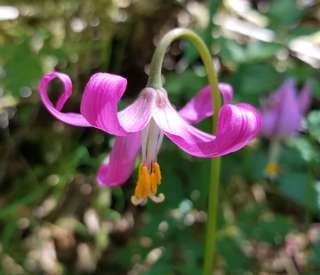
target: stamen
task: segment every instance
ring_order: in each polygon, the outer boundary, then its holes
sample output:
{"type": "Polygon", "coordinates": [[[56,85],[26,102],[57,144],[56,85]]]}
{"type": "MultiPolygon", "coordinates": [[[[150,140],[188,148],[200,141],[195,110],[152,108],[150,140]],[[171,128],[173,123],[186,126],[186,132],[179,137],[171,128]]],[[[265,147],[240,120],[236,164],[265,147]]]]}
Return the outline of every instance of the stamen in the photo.
{"type": "Polygon", "coordinates": [[[165,199],[165,197],[163,193],[161,193],[157,196],[152,195],[148,197],[154,202],[157,203],[162,203],[165,199]]]}
{"type": "Polygon", "coordinates": [[[280,168],[278,163],[274,161],[270,161],[265,168],[265,171],[266,175],[270,177],[270,178],[274,178],[275,177],[279,174],[280,168]]]}
{"type": "Polygon", "coordinates": [[[131,203],[136,206],[139,205],[144,205],[146,201],[146,200],[142,198],[138,198],[135,196],[131,196],[131,203]]]}
{"type": "Polygon", "coordinates": [[[161,180],[161,175],[160,166],[157,162],[153,162],[151,166],[151,172],[145,164],[140,164],[137,183],[135,189],[134,194],[131,198],[132,204],[137,205],[142,205],[146,203],[149,197],[153,202],[159,203],[163,201],[165,197],[162,193],[157,196],[156,194],[161,180]]]}
{"type": "Polygon", "coordinates": [[[151,182],[150,189],[152,190],[150,190],[152,194],[156,194],[157,192],[158,184],[156,180],[156,176],[154,172],[152,172],[150,176],[151,182]]]}
{"type": "Polygon", "coordinates": [[[159,185],[161,182],[161,174],[160,165],[156,162],[154,162],[152,166],[154,167],[152,167],[155,174],[156,179],[159,185]]]}

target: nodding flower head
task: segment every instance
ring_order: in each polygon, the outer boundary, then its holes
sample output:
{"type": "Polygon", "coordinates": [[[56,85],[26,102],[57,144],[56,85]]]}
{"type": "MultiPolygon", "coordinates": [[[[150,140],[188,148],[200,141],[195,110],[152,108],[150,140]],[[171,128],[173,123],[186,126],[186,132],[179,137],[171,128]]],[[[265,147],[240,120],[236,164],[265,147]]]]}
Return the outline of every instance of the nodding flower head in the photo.
{"type": "Polygon", "coordinates": [[[266,99],[262,107],[261,113],[262,117],[262,134],[269,138],[281,139],[290,137],[296,134],[301,128],[303,117],[310,105],[310,89],[307,83],[303,88],[298,96],[294,80],[286,80],[280,88],[279,88],[266,99]]]}
{"type": "Polygon", "coordinates": [[[158,161],[158,155],[164,135],[182,150],[195,157],[206,158],[219,157],[239,150],[255,138],[260,129],[260,116],[256,109],[246,103],[231,104],[232,96],[232,87],[227,84],[219,84],[219,89],[224,99],[224,104],[218,114],[218,125],[216,135],[209,135],[191,125],[213,115],[212,105],[211,90],[209,86],[205,87],[178,112],[172,105],[165,90],[148,87],[142,90],[135,101],[130,105],[121,111],[118,111],[118,104],[126,89],[126,79],[120,76],[107,73],[97,73],[92,76],[86,86],[81,101],[80,113],[64,113],[60,111],[72,92],[72,86],[70,78],[65,74],[57,72],[52,72],[45,75],[40,82],[39,88],[41,100],[51,114],[63,122],[74,126],[93,127],[110,134],[115,135],[116,139],[111,152],[106,162],[102,164],[98,172],[97,179],[98,183],[104,185],[115,186],[125,183],[131,175],[138,152],[141,148],[142,160],[139,169],[137,182],[134,193],[131,199],[132,203],[136,205],[146,203],[148,199],[158,203],[164,200],[164,194],[157,194],[161,179],[161,170],[158,161]],[[65,87],[55,106],[50,100],[47,94],[47,88],[50,81],[55,78],[59,78],[65,87]]]}
{"type": "Polygon", "coordinates": [[[262,119],[262,134],[271,139],[269,154],[269,161],[265,168],[265,174],[272,179],[278,176],[280,169],[280,165],[278,164],[279,148],[279,141],[290,137],[296,135],[301,128],[304,114],[309,108],[311,99],[310,94],[310,89],[308,84],[304,85],[299,95],[297,93],[296,86],[294,80],[286,80],[279,88],[266,99],[261,111],[262,119]]]}

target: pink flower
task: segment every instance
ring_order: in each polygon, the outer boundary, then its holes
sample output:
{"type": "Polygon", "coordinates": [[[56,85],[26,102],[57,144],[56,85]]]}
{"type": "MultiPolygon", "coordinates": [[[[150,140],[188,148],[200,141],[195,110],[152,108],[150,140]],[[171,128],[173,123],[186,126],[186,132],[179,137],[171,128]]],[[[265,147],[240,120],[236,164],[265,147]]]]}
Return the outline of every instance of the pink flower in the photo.
{"type": "Polygon", "coordinates": [[[141,147],[142,162],[139,168],[138,180],[132,200],[133,204],[143,204],[149,198],[156,202],[161,202],[164,198],[163,194],[157,195],[157,190],[161,180],[160,166],[157,161],[157,156],[161,146],[164,135],[184,151],[193,156],[205,158],[219,157],[238,150],[248,144],[258,133],[260,129],[260,114],[251,106],[244,103],[230,104],[232,97],[232,87],[226,84],[220,84],[219,87],[224,98],[224,104],[220,111],[217,132],[215,136],[194,128],[191,124],[198,122],[212,115],[212,102],[209,86],[204,88],[188,103],[178,113],[172,105],[164,88],[158,90],[148,87],[143,89],[135,101],[123,110],[118,112],[118,104],[125,91],[127,82],[122,76],[105,73],[96,73],[90,79],[85,88],[81,102],[80,114],[72,113],[64,113],[60,111],[72,92],[72,84],[70,79],[67,75],[57,72],[52,72],[45,75],[41,80],[39,88],[41,100],[51,114],[63,122],[74,126],[93,127],[117,136],[108,161],[101,166],[98,172],[97,181],[101,184],[115,186],[126,182],[133,170],[137,154],[141,147]],[[47,90],[49,82],[55,78],[60,78],[65,89],[54,106],[48,97],[47,90]]]}
{"type": "Polygon", "coordinates": [[[298,97],[294,80],[286,80],[281,87],[277,90],[265,101],[261,111],[262,119],[262,134],[270,138],[286,138],[295,135],[301,128],[303,117],[310,105],[311,98],[310,97],[310,88],[306,83],[298,97]]]}
{"type": "Polygon", "coordinates": [[[262,134],[272,140],[270,147],[269,160],[265,170],[266,175],[273,179],[278,176],[280,169],[278,162],[279,152],[279,142],[281,139],[285,139],[295,135],[301,128],[304,114],[308,109],[311,103],[310,88],[308,84],[304,85],[299,95],[297,95],[297,91],[295,81],[291,79],[284,82],[275,92],[270,95],[264,103],[261,111],[262,121],[262,134]]]}

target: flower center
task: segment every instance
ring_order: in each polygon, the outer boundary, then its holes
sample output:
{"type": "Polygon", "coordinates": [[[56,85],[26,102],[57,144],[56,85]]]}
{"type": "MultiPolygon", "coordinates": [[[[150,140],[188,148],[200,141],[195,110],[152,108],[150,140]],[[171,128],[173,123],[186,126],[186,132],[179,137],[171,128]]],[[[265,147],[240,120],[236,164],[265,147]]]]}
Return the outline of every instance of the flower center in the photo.
{"type": "Polygon", "coordinates": [[[149,197],[153,202],[159,203],[163,201],[165,197],[161,192],[157,197],[157,191],[161,181],[161,175],[160,166],[157,161],[157,157],[162,143],[163,138],[163,134],[159,127],[156,124],[152,118],[149,124],[142,132],[142,162],[139,168],[138,178],[134,194],[131,199],[131,201],[134,205],[145,204],[149,197]]]}

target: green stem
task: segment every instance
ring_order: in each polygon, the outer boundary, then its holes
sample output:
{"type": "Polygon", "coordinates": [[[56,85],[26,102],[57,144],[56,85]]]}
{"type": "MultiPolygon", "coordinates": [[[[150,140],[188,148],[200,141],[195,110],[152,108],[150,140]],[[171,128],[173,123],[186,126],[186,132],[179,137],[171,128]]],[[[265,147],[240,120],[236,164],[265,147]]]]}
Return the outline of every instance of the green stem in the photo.
{"type": "Polygon", "coordinates": [[[269,162],[278,162],[280,150],[280,140],[278,139],[272,139],[270,144],[269,155],[269,162]]]}
{"type": "MultiPolygon", "coordinates": [[[[212,58],[207,47],[201,38],[195,33],[187,29],[178,28],[167,33],[161,40],[153,56],[150,68],[150,72],[147,86],[157,89],[162,88],[162,78],[161,71],[164,57],[168,48],[173,41],[180,39],[185,39],[191,42],[198,51],[206,69],[212,93],[212,103],[215,114],[218,114],[221,106],[221,99],[218,87],[218,81],[212,58]]],[[[216,233],[218,202],[220,175],[220,158],[213,158],[211,161],[211,178],[209,186],[208,205],[208,215],[205,248],[203,274],[206,275],[212,274],[215,254],[216,233]]],[[[218,121],[218,116],[214,115],[212,119],[212,131],[214,135],[216,132],[218,121]]]]}

